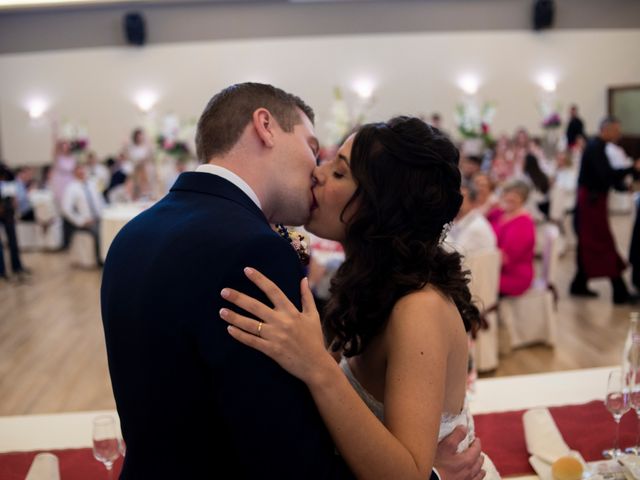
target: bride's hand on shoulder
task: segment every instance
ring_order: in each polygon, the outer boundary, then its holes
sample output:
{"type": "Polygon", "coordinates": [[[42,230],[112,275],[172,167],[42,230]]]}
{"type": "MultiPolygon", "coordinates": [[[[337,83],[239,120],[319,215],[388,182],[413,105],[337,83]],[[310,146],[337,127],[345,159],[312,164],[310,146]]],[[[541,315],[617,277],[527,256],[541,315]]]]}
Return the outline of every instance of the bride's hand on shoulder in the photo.
{"type": "Polygon", "coordinates": [[[230,303],[255,316],[258,320],[245,316],[226,308],[220,309],[220,317],[230,324],[228,328],[230,335],[240,342],[269,356],[290,373],[308,384],[313,381],[314,375],[318,374],[325,362],[336,363],[325,348],[320,319],[306,277],[301,282],[302,313],[295,307],[278,286],[255,269],[245,268],[245,275],[264,293],[274,306],[273,308],[245,294],[229,288],[224,288],[221,292],[221,296],[230,303]]]}

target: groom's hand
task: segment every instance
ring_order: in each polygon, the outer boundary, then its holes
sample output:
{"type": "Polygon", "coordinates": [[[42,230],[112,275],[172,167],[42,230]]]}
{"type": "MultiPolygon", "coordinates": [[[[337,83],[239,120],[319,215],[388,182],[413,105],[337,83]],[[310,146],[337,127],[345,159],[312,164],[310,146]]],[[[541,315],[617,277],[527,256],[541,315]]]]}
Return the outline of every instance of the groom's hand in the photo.
{"type": "Polygon", "coordinates": [[[451,434],[444,438],[438,445],[434,467],[436,468],[441,480],[480,480],[487,474],[482,468],[484,458],[481,454],[481,444],[478,438],[470,445],[468,449],[460,453],[456,453],[457,446],[465,437],[467,432],[466,428],[462,426],[457,426],[451,434]]]}

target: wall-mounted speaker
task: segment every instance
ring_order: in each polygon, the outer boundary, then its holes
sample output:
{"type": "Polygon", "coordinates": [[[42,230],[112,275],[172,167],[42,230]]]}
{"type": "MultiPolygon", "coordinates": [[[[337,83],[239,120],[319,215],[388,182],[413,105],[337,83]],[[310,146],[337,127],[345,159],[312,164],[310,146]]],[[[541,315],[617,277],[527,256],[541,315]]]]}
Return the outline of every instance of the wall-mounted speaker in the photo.
{"type": "Polygon", "coordinates": [[[128,44],[132,45],[141,46],[145,44],[146,38],[146,30],[144,17],[138,12],[128,12],[123,19],[123,26],[126,40],[128,44]]]}
{"type": "Polygon", "coordinates": [[[549,28],[553,25],[555,6],[553,0],[534,0],[533,9],[533,27],[536,31],[549,28]]]}

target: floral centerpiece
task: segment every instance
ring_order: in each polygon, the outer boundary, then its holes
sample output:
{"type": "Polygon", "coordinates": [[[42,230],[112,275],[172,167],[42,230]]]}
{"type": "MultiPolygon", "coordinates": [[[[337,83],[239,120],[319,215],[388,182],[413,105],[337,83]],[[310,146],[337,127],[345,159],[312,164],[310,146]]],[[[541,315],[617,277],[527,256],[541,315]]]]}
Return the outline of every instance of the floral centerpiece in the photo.
{"type": "Polygon", "coordinates": [[[542,124],[542,128],[546,130],[549,129],[554,129],[560,127],[562,122],[560,116],[557,112],[553,112],[544,118],[542,124]]]}
{"type": "Polygon", "coordinates": [[[542,118],[541,127],[545,130],[551,130],[561,127],[562,121],[559,112],[561,108],[559,103],[555,102],[551,100],[547,99],[538,103],[538,109],[540,113],[542,118]]]}
{"type": "Polygon", "coordinates": [[[162,120],[162,124],[156,137],[156,143],[158,150],[179,161],[187,160],[193,156],[190,144],[194,135],[195,121],[191,120],[182,124],[176,115],[168,114],[162,120]]]}
{"type": "Polygon", "coordinates": [[[71,153],[77,154],[82,153],[88,148],[89,142],[89,138],[87,128],[73,123],[69,121],[65,121],[60,128],[58,138],[69,143],[71,153]]]}
{"type": "MultiPolygon", "coordinates": [[[[491,127],[496,111],[495,107],[492,103],[486,102],[481,106],[473,102],[457,104],[455,112],[455,119],[459,134],[467,144],[480,142],[479,147],[490,147],[494,142],[491,132],[491,127]]],[[[475,149],[479,149],[474,144],[475,149]]],[[[472,152],[476,154],[481,152],[472,152]]]]}

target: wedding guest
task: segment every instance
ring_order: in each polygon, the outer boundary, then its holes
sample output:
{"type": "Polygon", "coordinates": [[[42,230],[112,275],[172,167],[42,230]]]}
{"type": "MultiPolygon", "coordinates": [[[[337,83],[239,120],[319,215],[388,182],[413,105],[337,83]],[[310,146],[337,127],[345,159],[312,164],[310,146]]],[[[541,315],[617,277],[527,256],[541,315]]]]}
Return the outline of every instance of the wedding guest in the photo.
{"type": "Polygon", "coordinates": [[[483,214],[475,207],[477,199],[477,191],[472,183],[463,183],[461,187],[461,192],[463,199],[460,209],[446,237],[445,243],[463,255],[468,256],[483,250],[488,250],[496,248],[497,240],[491,225],[483,214]]]}
{"type": "Polygon", "coordinates": [[[569,112],[569,120],[566,131],[567,145],[572,149],[578,139],[579,138],[586,138],[584,128],[584,124],[582,120],[578,115],[578,108],[576,104],[571,104],[569,112]]]}
{"type": "MultiPolygon", "coordinates": [[[[30,271],[23,266],[20,256],[16,231],[15,226],[15,195],[14,176],[11,170],[2,162],[0,162],[0,225],[4,228],[10,253],[11,266],[13,274],[20,280],[24,280],[30,271]]],[[[0,279],[7,280],[8,278],[4,261],[3,242],[0,241],[0,279]]]]}
{"type": "Polygon", "coordinates": [[[126,157],[134,166],[141,163],[151,163],[153,159],[153,149],[151,145],[148,141],[142,128],[135,128],[131,135],[131,142],[126,149],[126,157]]]}
{"type": "Polygon", "coordinates": [[[85,167],[87,171],[87,177],[88,181],[93,183],[97,191],[103,193],[109,185],[111,175],[108,167],[100,162],[95,152],[91,151],[87,153],[85,167]]]}
{"type": "Polygon", "coordinates": [[[34,185],[34,171],[32,167],[25,166],[17,169],[15,181],[16,191],[16,195],[17,215],[19,220],[24,221],[31,222],[35,221],[34,212],[33,207],[29,199],[29,191],[34,185]]]}
{"type": "Polygon", "coordinates": [[[473,178],[471,183],[472,183],[476,193],[476,199],[474,207],[481,213],[486,216],[498,203],[498,196],[494,193],[495,187],[490,177],[485,173],[478,173],[473,178]]]}
{"type": "Polygon", "coordinates": [[[513,180],[504,186],[499,207],[490,212],[488,218],[496,234],[498,246],[502,253],[502,264],[500,278],[500,294],[504,296],[517,296],[522,294],[532,285],[534,271],[535,225],[525,206],[529,192],[528,184],[520,180],[513,180]]]}
{"type": "Polygon", "coordinates": [[[65,192],[62,205],[62,213],[71,235],[77,231],[88,232],[93,237],[97,264],[102,265],[99,248],[99,225],[104,205],[103,197],[96,189],[94,185],[88,181],[86,167],[79,163],[74,170],[74,175],[75,179],[70,183],[65,192]]]}
{"type": "MultiPolygon", "coordinates": [[[[64,193],[67,187],[74,179],[74,172],[77,162],[75,157],[71,151],[71,146],[69,142],[65,140],[56,140],[54,143],[54,149],[52,169],[49,179],[49,188],[53,191],[54,197],[57,207],[61,206],[64,193]]],[[[65,245],[68,245],[68,238],[65,238],[65,245]]]]}
{"type": "Polygon", "coordinates": [[[105,200],[109,201],[110,192],[120,185],[125,183],[127,177],[131,172],[130,165],[126,160],[126,154],[122,152],[116,157],[111,157],[107,159],[107,166],[110,172],[110,181],[104,193],[105,200]]]}
{"type": "Polygon", "coordinates": [[[490,168],[491,177],[497,184],[501,184],[509,179],[513,177],[515,169],[514,158],[514,153],[510,139],[505,135],[501,135],[497,141],[493,151],[493,157],[490,168]]]}
{"type": "Polygon", "coordinates": [[[468,182],[478,173],[480,173],[483,160],[481,156],[477,155],[466,155],[461,158],[459,166],[462,176],[463,182],[468,182]]]}

